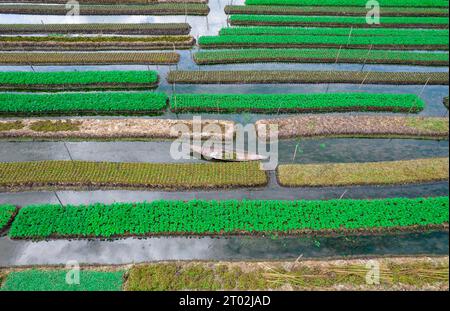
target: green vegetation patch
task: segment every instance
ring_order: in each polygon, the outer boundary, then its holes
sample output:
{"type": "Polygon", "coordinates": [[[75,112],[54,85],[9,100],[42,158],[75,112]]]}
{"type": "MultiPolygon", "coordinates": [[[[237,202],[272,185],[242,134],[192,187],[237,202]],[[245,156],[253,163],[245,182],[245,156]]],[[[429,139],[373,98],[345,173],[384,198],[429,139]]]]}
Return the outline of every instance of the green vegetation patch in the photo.
{"type": "Polygon", "coordinates": [[[245,49],[210,51],[202,51],[194,54],[194,59],[196,63],[201,65],[210,64],[245,63],[278,62],[333,63],[363,63],[386,64],[398,64],[440,66],[447,66],[449,57],[447,53],[442,53],[403,51],[370,50],[348,49],[286,49],[245,49]]]}
{"type": "Polygon", "coordinates": [[[445,72],[377,72],[355,71],[304,71],[270,70],[236,71],[232,70],[228,71],[218,71],[210,70],[206,71],[192,70],[190,71],[176,70],[169,72],[167,79],[169,83],[197,83],[205,84],[220,83],[224,84],[229,83],[343,83],[366,84],[392,84],[399,85],[412,84],[425,85],[448,85],[448,74],[445,72]]]}
{"type": "Polygon", "coordinates": [[[279,165],[277,172],[279,183],[283,186],[300,187],[333,186],[360,185],[370,185],[374,184],[379,185],[416,183],[448,180],[449,176],[448,166],[449,162],[449,158],[431,158],[427,159],[381,162],[355,163],[306,164],[279,165]]]}
{"type": "Polygon", "coordinates": [[[174,95],[171,99],[171,110],[178,112],[198,112],[202,111],[211,112],[226,112],[230,113],[246,111],[255,112],[320,112],[343,111],[381,111],[404,112],[418,112],[423,110],[425,104],[417,95],[411,94],[381,94],[359,93],[327,93],[325,94],[217,94],[180,94],[174,95]]]}
{"type": "Polygon", "coordinates": [[[44,205],[34,205],[21,208],[13,223],[9,233],[10,238],[40,239],[77,237],[81,238],[98,237],[108,238],[130,236],[186,234],[195,235],[211,235],[272,233],[297,234],[321,231],[353,231],[362,230],[370,232],[376,230],[404,229],[412,227],[443,226],[449,222],[449,202],[447,197],[407,199],[402,198],[374,200],[349,200],[299,201],[205,201],[198,200],[188,201],[158,201],[139,203],[117,203],[110,205],[98,204],[74,206],[44,205]]]}
{"type": "Polygon", "coordinates": [[[387,46],[391,49],[413,49],[419,46],[423,49],[437,49],[448,50],[449,41],[448,37],[437,37],[395,36],[383,37],[379,36],[369,37],[358,37],[303,35],[289,35],[285,36],[279,35],[267,35],[263,36],[245,35],[228,35],[224,36],[203,36],[199,38],[199,43],[202,48],[221,48],[244,47],[275,47],[286,46],[295,47],[328,46],[339,46],[368,48],[369,45],[375,48],[382,48],[387,46]]]}
{"type": "Polygon", "coordinates": [[[66,120],[60,120],[56,121],[48,120],[42,120],[44,121],[39,121],[35,122],[30,125],[30,129],[34,131],[41,132],[50,132],[71,131],[77,131],[79,130],[82,123],[82,122],[78,121],[66,120]]]}
{"type": "Polygon", "coordinates": [[[407,118],[406,121],[406,125],[417,129],[423,131],[439,133],[448,133],[449,129],[449,126],[448,119],[440,118],[407,118]]]}
{"type": "Polygon", "coordinates": [[[260,169],[260,163],[253,162],[177,164],[155,163],[118,163],[71,161],[43,161],[40,162],[0,163],[0,188],[12,189],[19,188],[66,188],[71,187],[112,188],[179,189],[202,188],[218,188],[263,186],[268,182],[266,172],[260,169]]]}
{"type": "Polygon", "coordinates": [[[449,37],[449,29],[422,29],[372,28],[334,28],[321,27],[317,28],[309,27],[297,27],[275,26],[255,26],[253,27],[232,27],[222,28],[218,34],[222,36],[227,35],[290,35],[327,36],[343,36],[348,37],[367,36],[371,37],[378,36],[386,37],[393,36],[420,37],[420,36],[449,37]]]}
{"type": "Polygon", "coordinates": [[[166,108],[167,104],[167,97],[164,93],[150,92],[99,92],[97,93],[71,93],[37,94],[0,93],[0,115],[42,115],[92,114],[99,114],[103,115],[120,114],[151,114],[160,112],[166,108]]]}
{"type": "Polygon", "coordinates": [[[0,205],[0,232],[2,232],[5,228],[11,221],[13,216],[16,214],[16,207],[12,205],[0,205]]]}
{"type": "Polygon", "coordinates": [[[71,272],[67,270],[43,270],[31,269],[33,270],[17,271],[9,273],[1,289],[3,291],[121,291],[123,283],[123,271],[107,272],[84,270],[79,270],[79,285],[77,279],[73,277],[71,272]]]}
{"type": "MultiPolygon", "coordinates": [[[[303,16],[281,15],[256,15],[236,14],[229,17],[231,25],[289,25],[293,26],[298,25],[345,25],[359,27],[373,27],[373,25],[367,24],[366,16],[303,16]]],[[[413,26],[418,26],[434,28],[448,28],[449,21],[447,17],[390,17],[380,16],[380,24],[375,25],[378,27],[413,26]]]]}
{"type": "MultiPolygon", "coordinates": [[[[274,5],[297,6],[352,6],[365,7],[367,1],[363,0],[323,0],[319,1],[311,0],[246,0],[245,3],[247,5],[274,5]]],[[[380,7],[449,7],[448,1],[444,0],[407,0],[409,1],[401,0],[379,0],[380,7]]]]}
{"type": "Polygon", "coordinates": [[[0,122],[0,131],[5,131],[18,130],[23,128],[24,126],[22,122],[20,121],[8,121],[6,122],[0,122]]]}

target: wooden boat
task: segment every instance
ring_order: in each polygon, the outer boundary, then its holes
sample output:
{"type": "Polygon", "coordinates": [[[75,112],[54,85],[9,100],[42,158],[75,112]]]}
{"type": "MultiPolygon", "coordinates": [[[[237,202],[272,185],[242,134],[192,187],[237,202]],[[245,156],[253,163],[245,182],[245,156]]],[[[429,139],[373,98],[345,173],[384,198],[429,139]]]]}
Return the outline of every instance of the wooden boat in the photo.
{"type": "Polygon", "coordinates": [[[195,153],[202,155],[202,157],[208,159],[212,159],[222,161],[238,162],[251,161],[256,161],[265,160],[269,157],[243,151],[236,151],[232,149],[221,148],[220,150],[213,150],[219,147],[213,148],[214,147],[208,148],[200,146],[191,145],[191,150],[195,153]]]}

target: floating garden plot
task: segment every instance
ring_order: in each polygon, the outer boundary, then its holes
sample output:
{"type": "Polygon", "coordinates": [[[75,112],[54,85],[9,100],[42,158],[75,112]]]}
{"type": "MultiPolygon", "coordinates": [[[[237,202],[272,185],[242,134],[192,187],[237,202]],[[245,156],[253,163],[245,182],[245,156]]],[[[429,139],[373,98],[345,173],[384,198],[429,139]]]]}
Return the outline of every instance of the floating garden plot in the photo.
{"type": "Polygon", "coordinates": [[[128,53],[123,52],[111,53],[97,52],[75,53],[60,53],[46,52],[18,53],[12,52],[10,53],[0,53],[0,65],[65,65],[94,65],[99,64],[103,65],[114,64],[140,64],[144,65],[151,64],[158,64],[167,65],[179,63],[179,54],[174,52],[160,53],[136,53],[132,52],[128,53]]]}
{"type": "Polygon", "coordinates": [[[199,38],[199,45],[203,48],[255,48],[259,47],[264,48],[296,47],[300,48],[321,47],[331,47],[338,48],[343,46],[347,49],[352,48],[368,49],[370,46],[374,49],[421,50],[449,50],[449,41],[448,37],[432,37],[400,36],[378,37],[357,37],[302,35],[290,35],[286,36],[280,35],[267,35],[263,36],[245,35],[228,35],[224,36],[203,36],[199,38]]]}
{"type": "Polygon", "coordinates": [[[177,70],[169,72],[167,77],[168,83],[187,84],[220,84],[261,83],[322,83],[344,83],[367,84],[420,85],[448,85],[449,79],[447,72],[387,72],[353,71],[293,71],[271,70],[237,71],[215,71],[211,70],[205,71],[188,71],[177,70]]]}
{"type": "Polygon", "coordinates": [[[96,93],[71,93],[37,94],[0,93],[0,116],[45,115],[59,115],[98,114],[102,115],[129,114],[155,114],[160,113],[167,107],[167,97],[164,93],[148,92],[100,92],[96,93]]]}
{"type": "Polygon", "coordinates": [[[7,190],[36,189],[98,189],[102,188],[113,189],[157,189],[178,190],[216,188],[253,187],[266,185],[268,180],[266,172],[260,169],[260,163],[256,162],[176,164],[146,163],[118,163],[71,161],[44,161],[40,162],[0,163],[0,188],[7,190]]]}
{"type": "Polygon", "coordinates": [[[279,182],[282,186],[299,187],[336,186],[365,185],[377,185],[404,184],[428,182],[448,180],[449,176],[448,168],[449,162],[449,158],[432,158],[427,159],[381,162],[357,163],[308,164],[279,165],[277,172],[279,182]]]}
{"type": "Polygon", "coordinates": [[[0,233],[2,233],[5,229],[12,221],[13,217],[16,215],[17,209],[15,206],[11,205],[0,205],[0,233]]]}
{"type": "Polygon", "coordinates": [[[448,197],[434,197],[436,198],[361,200],[287,201],[159,201],[140,203],[118,203],[110,205],[98,204],[74,206],[46,205],[35,205],[21,208],[13,223],[9,233],[10,237],[16,239],[81,238],[108,238],[132,236],[163,235],[212,235],[253,234],[300,234],[378,232],[417,230],[425,230],[435,228],[446,228],[449,220],[449,204],[448,197]]]}
{"type": "MultiPolygon", "coordinates": [[[[145,4],[127,5],[122,3],[111,5],[93,5],[80,3],[80,15],[164,15],[185,15],[206,16],[209,12],[209,8],[207,4],[201,3],[148,3],[142,2],[145,4]]],[[[36,4],[23,4],[21,5],[13,4],[0,5],[0,14],[18,14],[41,15],[66,15],[68,11],[64,3],[50,6],[44,6],[36,4]]]]}
{"type": "Polygon", "coordinates": [[[390,28],[449,28],[449,21],[447,17],[380,17],[380,24],[368,24],[365,15],[360,17],[346,16],[303,16],[281,15],[254,15],[236,14],[229,17],[231,25],[250,26],[310,26],[321,27],[319,26],[331,27],[335,26],[340,27],[379,28],[387,27],[390,28]]]}
{"type": "MultiPolygon", "coordinates": [[[[350,6],[365,7],[367,1],[363,0],[323,0],[319,2],[312,0],[246,0],[245,3],[247,5],[273,5],[296,6],[350,6]]],[[[411,0],[407,1],[401,0],[381,0],[377,2],[379,2],[381,7],[448,7],[449,5],[448,1],[444,0],[411,0]]]]}
{"type": "MultiPolygon", "coordinates": [[[[449,60],[448,53],[443,53],[403,51],[367,50],[343,49],[246,49],[211,51],[201,51],[194,54],[194,59],[197,64],[202,65],[222,64],[245,63],[264,63],[268,62],[289,63],[350,63],[373,64],[391,64],[412,65],[435,66],[448,66],[449,60]]],[[[0,63],[2,55],[0,53],[0,63]]]]}
{"type": "Polygon", "coordinates": [[[46,50],[55,51],[64,50],[87,51],[120,50],[160,50],[191,49],[195,43],[195,39],[191,36],[163,36],[141,37],[122,37],[118,36],[102,37],[38,37],[24,36],[6,37],[0,37],[0,50],[9,51],[13,51],[22,50],[26,51],[31,50],[46,50]]]}
{"type": "MultiPolygon", "coordinates": [[[[99,23],[86,23],[84,24],[0,24],[0,34],[12,35],[15,34],[96,34],[117,34],[140,35],[188,35],[191,29],[190,25],[186,23],[125,23],[121,24],[99,23]]],[[[0,9],[4,6],[0,6],[0,9]]]]}
{"type": "Polygon", "coordinates": [[[171,110],[175,112],[219,112],[234,113],[246,111],[268,113],[297,112],[334,112],[357,111],[379,111],[402,112],[416,112],[421,111],[424,107],[424,103],[420,98],[415,95],[409,94],[380,94],[358,93],[330,93],[326,94],[241,94],[178,94],[171,97],[171,110]]]}
{"type": "MultiPolygon", "coordinates": [[[[268,15],[301,15],[306,16],[310,15],[317,16],[325,15],[330,16],[362,16],[368,14],[365,5],[359,6],[286,6],[279,4],[281,5],[251,5],[247,6],[237,5],[229,5],[225,6],[225,12],[228,14],[245,14],[268,15]]],[[[387,16],[449,16],[449,9],[442,7],[390,7],[383,7],[382,15],[387,16]]]]}
{"type": "Polygon", "coordinates": [[[344,28],[310,27],[298,27],[276,26],[255,26],[251,27],[230,27],[222,28],[219,32],[219,36],[234,35],[281,35],[285,36],[290,35],[325,36],[335,36],[356,37],[364,36],[373,37],[405,36],[406,37],[426,37],[430,36],[437,37],[448,37],[449,33],[449,29],[428,29],[384,28],[344,28]]]}
{"type": "MultiPolygon", "coordinates": [[[[262,120],[256,121],[256,128],[260,125],[265,125],[269,126],[273,124],[278,126],[278,138],[335,137],[402,138],[437,139],[444,139],[448,140],[449,130],[449,118],[433,117],[408,117],[386,116],[294,116],[296,117],[262,120]]],[[[261,131],[257,134],[264,138],[268,133],[261,131]]]]}
{"type": "Polygon", "coordinates": [[[93,90],[134,89],[143,89],[154,88],[158,86],[158,73],[154,71],[62,71],[57,72],[0,72],[0,90],[17,91],[17,90],[32,91],[56,91],[79,90],[93,90]]]}
{"type": "Polygon", "coordinates": [[[33,270],[15,271],[9,273],[1,289],[3,291],[121,291],[124,280],[124,272],[120,271],[106,272],[102,271],[84,270],[79,271],[80,284],[70,284],[66,281],[68,274],[70,277],[69,270],[43,270],[31,269],[33,270]]]}

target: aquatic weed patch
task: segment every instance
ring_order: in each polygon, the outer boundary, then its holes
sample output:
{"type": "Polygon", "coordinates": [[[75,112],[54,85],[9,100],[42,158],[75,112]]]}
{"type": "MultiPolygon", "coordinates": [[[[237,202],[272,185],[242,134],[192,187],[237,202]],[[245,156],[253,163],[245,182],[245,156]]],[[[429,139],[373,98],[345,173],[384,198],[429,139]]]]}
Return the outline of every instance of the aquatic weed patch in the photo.
{"type": "Polygon", "coordinates": [[[13,223],[9,233],[10,238],[35,239],[79,237],[77,238],[100,237],[106,238],[132,236],[188,234],[193,235],[260,234],[280,233],[291,234],[326,231],[332,232],[386,230],[412,227],[423,228],[448,224],[449,216],[449,206],[448,197],[438,197],[434,198],[361,200],[287,201],[202,201],[198,200],[188,201],[158,201],[139,203],[116,203],[111,205],[99,204],[74,206],[44,205],[34,205],[21,208],[13,223]]]}
{"type": "Polygon", "coordinates": [[[277,174],[279,182],[282,186],[295,187],[343,186],[360,185],[382,185],[418,183],[448,180],[449,176],[448,168],[449,162],[449,158],[431,158],[427,159],[378,162],[356,163],[338,163],[316,164],[288,164],[278,165],[277,174]]]}
{"type": "Polygon", "coordinates": [[[198,163],[193,164],[187,163],[178,164],[166,163],[125,163],[103,162],[69,161],[40,161],[36,162],[0,162],[0,188],[7,190],[45,189],[132,189],[158,189],[173,190],[230,188],[239,187],[252,187],[263,186],[267,184],[268,178],[265,171],[261,170],[259,162],[198,163]]]}
{"type": "Polygon", "coordinates": [[[98,92],[94,93],[65,93],[41,94],[0,93],[0,116],[19,115],[56,115],[97,114],[103,115],[126,114],[155,114],[160,113],[167,107],[167,97],[164,93],[150,92],[98,92]]]}
{"type": "Polygon", "coordinates": [[[7,276],[5,281],[1,289],[3,291],[118,291],[122,290],[124,278],[124,271],[105,272],[101,271],[79,270],[79,284],[70,284],[65,280],[70,272],[67,270],[46,270],[30,269],[32,270],[16,271],[10,272],[7,276]]]}
{"type": "Polygon", "coordinates": [[[416,112],[421,111],[424,107],[424,103],[418,96],[411,94],[381,94],[359,93],[330,93],[326,94],[215,94],[181,94],[173,95],[171,99],[171,110],[175,112],[219,112],[230,113],[247,111],[272,113],[281,112],[325,112],[348,111],[380,111],[403,112],[416,112]]]}

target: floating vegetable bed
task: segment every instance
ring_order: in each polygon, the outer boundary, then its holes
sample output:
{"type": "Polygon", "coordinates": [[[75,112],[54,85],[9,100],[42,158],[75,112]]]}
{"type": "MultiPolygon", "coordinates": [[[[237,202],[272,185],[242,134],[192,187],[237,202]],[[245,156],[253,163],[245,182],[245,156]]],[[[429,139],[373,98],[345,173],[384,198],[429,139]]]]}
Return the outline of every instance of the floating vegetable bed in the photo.
{"type": "MultiPolygon", "coordinates": [[[[247,14],[270,15],[302,15],[306,16],[310,15],[317,16],[325,15],[330,16],[362,16],[367,14],[368,10],[365,6],[366,5],[358,6],[286,6],[281,4],[277,5],[249,5],[245,6],[239,5],[229,5],[225,6],[225,10],[226,14],[247,14]]],[[[387,7],[383,6],[382,13],[383,16],[448,16],[450,11],[446,8],[430,7],[421,8],[413,7],[387,7]]]]}
{"type": "MultiPolygon", "coordinates": [[[[117,24],[103,23],[85,23],[81,24],[0,24],[0,34],[38,34],[42,33],[47,34],[117,34],[140,35],[185,35],[189,34],[191,28],[189,24],[185,23],[121,23],[117,24]]],[[[40,6],[38,7],[48,9],[48,6],[40,6]]],[[[0,6],[0,11],[5,8],[5,6],[0,6]]],[[[47,10],[44,14],[48,14],[47,10]]]]}
{"type": "Polygon", "coordinates": [[[449,204],[448,197],[409,199],[404,198],[369,200],[350,200],[352,199],[315,201],[199,201],[158,201],[139,203],[117,203],[109,205],[99,204],[74,206],[46,205],[35,205],[21,208],[9,231],[9,237],[16,239],[80,238],[108,238],[132,236],[165,235],[226,235],[271,234],[346,233],[421,230],[445,228],[449,221],[449,204]]]}
{"type": "MultiPolygon", "coordinates": [[[[221,64],[244,63],[262,63],[271,62],[288,63],[292,62],[297,63],[352,63],[375,64],[396,64],[413,65],[436,66],[448,66],[449,62],[449,57],[448,53],[442,53],[402,51],[366,50],[344,49],[333,49],[246,49],[211,51],[202,51],[194,54],[194,59],[197,64],[202,65],[221,64]]],[[[0,54],[0,63],[1,57],[5,54],[0,54]]]]}
{"type": "Polygon", "coordinates": [[[26,162],[0,163],[0,188],[8,190],[45,189],[98,189],[102,188],[113,189],[163,189],[172,190],[245,187],[265,186],[268,180],[266,172],[260,169],[260,163],[254,162],[208,163],[184,164],[138,163],[122,163],[67,161],[43,161],[41,162],[26,162]]]}
{"type": "MultiPolygon", "coordinates": [[[[401,138],[444,139],[448,139],[449,133],[449,119],[438,117],[409,117],[387,116],[298,116],[287,118],[280,118],[264,120],[260,120],[256,122],[256,127],[263,125],[269,126],[274,125],[278,125],[278,138],[323,137],[336,137],[401,138]]],[[[261,131],[257,133],[264,138],[268,133],[261,131]]]]}
{"type": "Polygon", "coordinates": [[[164,93],[148,92],[99,92],[97,93],[71,93],[37,94],[0,93],[0,116],[45,115],[80,115],[89,114],[109,115],[124,114],[140,114],[140,115],[161,113],[167,107],[167,97],[164,93]]]}
{"type": "MultiPolygon", "coordinates": [[[[122,3],[111,5],[92,5],[80,3],[80,15],[152,15],[156,16],[163,15],[185,15],[206,16],[209,12],[209,8],[207,4],[199,3],[151,3],[132,5],[127,5],[122,3]]],[[[20,5],[14,4],[7,4],[0,6],[0,14],[18,14],[41,15],[66,15],[68,11],[65,4],[58,5],[44,6],[36,4],[24,4],[20,5]]]]}
{"type": "Polygon", "coordinates": [[[173,95],[171,99],[171,110],[175,112],[225,112],[230,113],[247,111],[267,113],[288,112],[334,112],[357,111],[379,111],[402,112],[417,112],[423,110],[425,104],[417,95],[409,94],[381,94],[359,93],[328,93],[326,94],[214,94],[181,94],[173,95]]]}
{"type": "Polygon", "coordinates": [[[39,37],[23,36],[7,37],[0,37],[0,50],[9,51],[15,51],[19,50],[28,51],[41,50],[60,51],[58,50],[90,51],[117,50],[158,50],[191,49],[196,40],[191,36],[162,36],[140,37],[123,37],[119,36],[101,37],[39,37]]]}
{"type": "Polygon", "coordinates": [[[67,282],[67,279],[74,281],[70,278],[72,275],[70,270],[43,270],[31,269],[33,270],[15,271],[9,273],[1,289],[3,291],[120,291],[124,282],[123,271],[106,272],[102,271],[84,270],[79,270],[79,284],[67,282]]]}
{"type": "Polygon", "coordinates": [[[11,223],[14,216],[16,215],[17,209],[15,206],[11,205],[0,205],[0,233],[2,233],[7,226],[11,223]]]}
{"type": "Polygon", "coordinates": [[[334,186],[367,185],[380,185],[417,183],[448,180],[449,176],[448,165],[449,167],[449,158],[432,158],[426,159],[397,161],[358,163],[305,164],[279,165],[277,173],[279,182],[282,186],[299,187],[334,186]]]}
{"type": "Polygon", "coordinates": [[[281,15],[252,15],[238,14],[236,15],[231,15],[229,18],[231,25],[252,26],[282,26],[323,26],[330,27],[334,26],[341,27],[351,27],[372,28],[387,27],[396,28],[449,28],[449,22],[448,17],[388,17],[380,16],[380,24],[368,24],[365,15],[357,17],[341,16],[303,16],[281,15]]]}
{"type": "Polygon", "coordinates": [[[14,53],[0,53],[0,65],[65,65],[93,65],[100,64],[104,65],[113,64],[143,64],[141,65],[156,64],[168,65],[178,63],[180,55],[174,52],[160,53],[133,53],[135,52],[123,53],[118,52],[112,53],[89,52],[83,53],[60,53],[44,52],[22,53],[14,53]]]}
{"type": "Polygon", "coordinates": [[[440,37],[449,37],[449,29],[424,29],[386,28],[349,28],[305,27],[270,26],[255,26],[253,27],[230,27],[222,28],[219,32],[219,36],[232,35],[281,35],[285,36],[287,35],[330,36],[361,37],[359,36],[378,37],[378,36],[385,37],[395,36],[416,37],[427,36],[440,37]]]}
{"type": "MultiPolygon", "coordinates": [[[[372,37],[358,37],[301,35],[266,35],[262,36],[246,35],[227,35],[225,36],[203,36],[199,38],[199,45],[203,48],[255,48],[259,47],[264,48],[296,47],[300,48],[321,47],[331,47],[338,48],[343,46],[347,49],[352,48],[368,49],[370,46],[374,49],[418,50],[449,50],[449,41],[448,37],[436,37],[396,36],[382,37],[378,36],[372,37]]],[[[3,47],[0,40],[0,48],[3,47]]]]}
{"type": "MultiPolygon", "coordinates": [[[[313,0],[246,0],[245,3],[247,5],[274,5],[297,6],[350,6],[365,7],[367,1],[363,0],[321,0],[320,2],[313,0]]],[[[447,0],[407,0],[409,1],[401,0],[379,0],[380,7],[448,7],[449,5],[447,0]]]]}
{"type": "Polygon", "coordinates": [[[367,84],[420,85],[449,85],[449,75],[445,72],[392,72],[358,71],[284,71],[280,70],[228,71],[212,71],[214,70],[202,71],[195,70],[189,71],[176,70],[169,72],[167,77],[168,83],[187,84],[229,84],[252,83],[342,83],[367,84]]]}
{"type": "Polygon", "coordinates": [[[154,88],[158,86],[158,75],[157,71],[77,71],[43,72],[0,72],[0,90],[17,91],[17,90],[34,91],[56,91],[79,90],[96,90],[104,89],[108,90],[117,89],[143,89],[154,88]]]}

